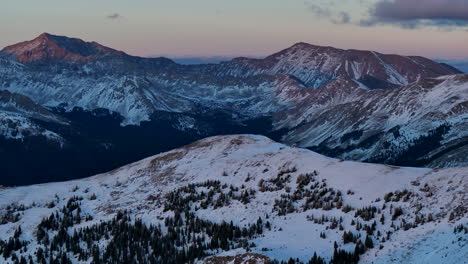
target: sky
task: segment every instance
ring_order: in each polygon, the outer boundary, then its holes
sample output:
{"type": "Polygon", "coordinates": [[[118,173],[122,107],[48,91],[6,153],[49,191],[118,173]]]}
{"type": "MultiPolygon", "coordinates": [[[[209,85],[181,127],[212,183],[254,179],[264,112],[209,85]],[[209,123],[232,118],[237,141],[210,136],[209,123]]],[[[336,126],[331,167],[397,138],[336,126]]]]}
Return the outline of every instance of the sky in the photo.
{"type": "Polygon", "coordinates": [[[332,46],[337,48],[375,50],[379,52],[426,56],[431,58],[468,59],[468,0],[196,0],[82,0],[78,1],[64,0],[3,0],[0,12],[0,47],[31,39],[43,32],[80,38],[89,41],[96,41],[104,45],[140,56],[197,57],[224,56],[265,56],[286,48],[298,42],[306,42],[317,45],[332,46]]]}

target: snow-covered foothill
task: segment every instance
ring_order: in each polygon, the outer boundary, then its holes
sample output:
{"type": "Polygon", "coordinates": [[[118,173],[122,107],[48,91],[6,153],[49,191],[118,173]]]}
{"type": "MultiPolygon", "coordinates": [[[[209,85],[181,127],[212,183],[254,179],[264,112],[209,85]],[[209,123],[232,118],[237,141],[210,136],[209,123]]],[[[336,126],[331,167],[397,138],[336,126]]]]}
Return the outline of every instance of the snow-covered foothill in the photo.
{"type": "MultiPolygon", "coordinates": [[[[232,186],[232,199],[217,206],[207,202],[204,207],[198,202],[188,202],[197,217],[216,223],[232,221],[235,226],[247,226],[261,219],[265,225],[263,233],[249,240],[254,246],[250,250],[273,259],[287,260],[291,257],[308,261],[316,251],[318,256],[329,260],[333,254],[333,246],[335,241],[340,249],[352,252],[355,246],[354,242],[343,243],[344,232],[350,231],[362,240],[369,234],[374,246],[361,256],[362,263],[400,263],[402,259],[412,259],[417,263],[427,263],[423,260],[441,260],[445,263],[458,263],[467,257],[467,233],[453,233],[455,227],[468,224],[467,213],[468,168],[436,169],[406,168],[346,161],[328,158],[308,150],[286,146],[261,136],[247,135],[233,135],[208,138],[178,149],[145,159],[104,174],[80,180],[4,189],[0,191],[0,216],[12,208],[23,208],[14,212],[18,214],[18,220],[0,225],[1,237],[9,238],[20,225],[23,231],[20,238],[29,242],[27,251],[21,254],[32,254],[38,247],[34,240],[37,224],[66,204],[71,197],[83,197],[80,203],[82,215],[91,215],[92,219],[71,227],[70,231],[111,219],[118,211],[127,210],[133,217],[142,219],[145,224],[164,224],[164,218],[173,216],[172,205],[167,194],[184,195],[185,187],[195,183],[195,195],[209,191],[210,186],[201,184],[210,181],[217,186],[225,186],[214,190],[213,204],[222,194],[229,196],[228,191],[232,186]],[[323,196],[313,196],[315,190],[323,196]]],[[[247,252],[242,248],[229,251],[215,251],[210,254],[223,256],[238,255],[247,252]]]]}

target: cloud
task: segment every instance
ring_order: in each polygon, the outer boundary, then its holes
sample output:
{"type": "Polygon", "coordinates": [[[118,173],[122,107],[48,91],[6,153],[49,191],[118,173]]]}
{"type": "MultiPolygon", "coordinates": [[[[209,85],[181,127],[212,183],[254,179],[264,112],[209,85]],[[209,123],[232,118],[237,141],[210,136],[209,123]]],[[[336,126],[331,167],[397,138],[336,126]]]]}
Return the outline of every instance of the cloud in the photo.
{"type": "MultiPolygon", "coordinates": [[[[351,16],[346,12],[339,12],[335,10],[333,10],[327,7],[309,2],[304,2],[304,3],[308,11],[309,11],[317,17],[319,18],[326,19],[330,20],[332,23],[337,24],[346,24],[351,23],[351,16]]],[[[332,1],[327,4],[327,6],[336,6],[334,2],[332,1]]]]}
{"type": "Polygon", "coordinates": [[[381,0],[369,9],[370,18],[361,21],[361,25],[366,26],[370,26],[378,24],[397,24],[403,27],[412,28],[423,26],[453,27],[468,26],[468,0],[381,0]]]}
{"type": "Polygon", "coordinates": [[[338,24],[347,24],[351,23],[351,16],[346,12],[340,12],[337,16],[337,18],[333,18],[332,21],[333,23],[338,24]]]}
{"type": "Polygon", "coordinates": [[[332,11],[331,13],[330,9],[322,7],[322,6],[308,2],[304,2],[304,3],[309,11],[318,17],[323,18],[328,18],[332,16],[332,11]]]}
{"type": "Polygon", "coordinates": [[[111,14],[106,16],[107,19],[114,20],[118,19],[123,18],[120,14],[116,13],[111,14]]]}

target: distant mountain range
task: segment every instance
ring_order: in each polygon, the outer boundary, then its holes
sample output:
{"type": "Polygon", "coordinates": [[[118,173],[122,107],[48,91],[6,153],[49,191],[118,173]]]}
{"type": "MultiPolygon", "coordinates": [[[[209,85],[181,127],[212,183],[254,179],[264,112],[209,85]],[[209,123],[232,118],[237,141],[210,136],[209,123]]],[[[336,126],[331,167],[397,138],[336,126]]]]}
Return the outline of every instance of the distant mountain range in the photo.
{"type": "Polygon", "coordinates": [[[443,63],[449,64],[450,65],[463,72],[464,73],[468,73],[468,59],[464,59],[466,60],[437,60],[443,63]]]}
{"type": "Polygon", "coordinates": [[[467,151],[468,135],[468,77],[452,67],[425,58],[383,54],[371,51],[345,50],[300,43],[263,59],[237,58],[217,64],[182,65],[166,58],[148,58],[136,57],[92,42],[44,33],[34,39],[4,48],[0,53],[0,90],[4,90],[0,139],[0,158],[6,161],[0,169],[11,177],[0,178],[0,185],[24,184],[78,178],[106,171],[153,154],[172,149],[204,137],[215,135],[245,133],[262,134],[289,144],[309,148],[333,157],[398,165],[444,167],[468,165],[467,151]]]}
{"type": "Polygon", "coordinates": [[[170,59],[179,64],[185,65],[202,64],[216,63],[215,64],[225,61],[229,61],[233,59],[234,57],[213,56],[209,57],[170,57],[170,59]]]}

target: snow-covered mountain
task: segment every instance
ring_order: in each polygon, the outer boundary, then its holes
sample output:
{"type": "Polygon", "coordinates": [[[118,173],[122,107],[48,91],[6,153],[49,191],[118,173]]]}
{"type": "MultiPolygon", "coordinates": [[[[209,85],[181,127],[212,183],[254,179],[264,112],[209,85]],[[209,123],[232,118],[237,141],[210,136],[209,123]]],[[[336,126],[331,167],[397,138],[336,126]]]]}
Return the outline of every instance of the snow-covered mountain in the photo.
{"type": "MultiPolygon", "coordinates": [[[[424,58],[382,54],[369,51],[343,50],[300,43],[264,59],[239,58],[218,64],[180,65],[166,58],[144,58],[132,56],[96,43],[44,33],[35,39],[7,47],[0,52],[0,89],[25,96],[63,120],[64,124],[49,122],[44,129],[60,136],[65,147],[85,145],[94,153],[102,153],[105,167],[98,169],[94,163],[80,177],[87,176],[135,161],[139,158],[171,149],[204,137],[221,134],[249,133],[266,135],[290,144],[309,148],[334,157],[401,165],[444,167],[466,165],[467,120],[466,93],[468,82],[466,75],[455,75],[458,71],[450,67],[424,58]],[[105,161],[104,155],[113,156],[105,161]]],[[[55,149],[56,156],[77,165],[82,163],[64,157],[83,157],[90,155],[65,154],[55,149]]],[[[12,122],[25,128],[25,120],[12,122]]],[[[25,157],[21,151],[13,160],[19,160],[25,157]]],[[[64,173],[56,172],[54,178],[64,173]]]]}
{"type": "Polygon", "coordinates": [[[251,115],[260,116],[279,112],[296,104],[295,98],[285,98],[277,95],[286,89],[303,90],[307,87],[312,88],[319,88],[337,79],[350,78],[360,83],[361,87],[370,88],[383,88],[412,83],[421,79],[459,73],[453,69],[424,58],[380,54],[368,51],[343,50],[300,43],[264,59],[254,59],[240,58],[219,64],[193,65],[179,65],[167,59],[161,58],[143,58],[131,56],[96,43],[44,33],[35,39],[7,47],[1,51],[4,56],[25,64],[25,69],[17,74],[5,74],[0,77],[1,88],[27,95],[41,105],[50,106],[65,104],[71,108],[77,106],[90,110],[104,108],[120,113],[125,119],[124,124],[137,124],[148,119],[154,111],[187,112],[193,110],[194,106],[200,104],[216,108],[227,108],[251,115]]]}
{"type": "Polygon", "coordinates": [[[468,137],[468,75],[455,75],[431,79],[427,79],[402,87],[369,91],[364,90],[351,80],[344,80],[330,84],[322,89],[305,91],[300,94],[305,98],[294,109],[281,113],[277,125],[281,127],[294,127],[284,139],[285,142],[311,148],[325,154],[344,159],[360,160],[381,163],[417,166],[425,165],[435,167],[468,166],[468,161],[466,157],[468,137]]]}
{"type": "Polygon", "coordinates": [[[104,259],[108,262],[157,261],[164,263],[189,263],[193,262],[230,263],[236,258],[241,263],[268,263],[266,258],[286,261],[290,258],[309,261],[316,252],[316,261],[333,259],[355,264],[357,255],[362,263],[462,263],[467,259],[468,223],[468,168],[434,169],[420,169],[368,164],[331,159],[307,150],[276,143],[262,136],[236,135],[213,137],[122,167],[111,172],[80,180],[4,189],[0,191],[0,261],[5,263],[31,258],[33,262],[57,259],[74,263],[87,263],[104,259]],[[209,256],[226,256],[213,259],[209,256]]]}
{"type": "Polygon", "coordinates": [[[271,114],[285,108],[285,102],[275,96],[279,89],[298,85],[293,77],[282,75],[266,75],[247,78],[241,77],[229,77],[221,78],[192,71],[188,66],[183,66],[163,58],[144,58],[134,57],[103,47],[99,44],[45,34],[43,34],[36,39],[8,47],[3,50],[6,57],[25,63],[22,71],[18,70],[17,74],[2,74],[0,78],[1,88],[26,95],[41,105],[52,107],[61,105],[70,110],[78,106],[90,111],[99,108],[105,108],[120,114],[125,118],[123,125],[134,124],[149,120],[151,115],[158,110],[179,113],[192,111],[200,105],[215,109],[230,109],[255,117],[271,114]],[[28,60],[22,59],[23,54],[28,54],[28,60]],[[87,57],[81,54],[92,54],[87,57]]]}
{"type": "Polygon", "coordinates": [[[2,52],[12,57],[18,62],[25,63],[42,62],[48,60],[57,60],[78,61],[91,60],[101,56],[126,56],[123,52],[114,50],[101,45],[95,42],[88,42],[78,39],[52,35],[47,33],[43,33],[33,40],[19,43],[5,47],[2,52]]]}
{"type": "Polygon", "coordinates": [[[319,88],[330,81],[342,77],[348,77],[360,82],[368,88],[385,88],[408,84],[426,78],[461,73],[454,69],[422,57],[389,55],[371,51],[351,50],[345,50],[328,47],[317,46],[305,43],[298,43],[282,51],[262,59],[237,58],[230,62],[224,62],[218,71],[220,75],[248,76],[262,74],[285,74],[292,75],[299,79],[309,88],[319,88]]]}
{"type": "Polygon", "coordinates": [[[8,92],[9,91],[0,90],[0,135],[9,139],[22,139],[25,137],[38,136],[42,136],[57,143],[64,141],[59,135],[43,127],[33,120],[40,120],[44,122],[52,122],[61,124],[65,124],[65,120],[54,114],[45,108],[33,102],[32,100],[25,96],[8,92]]]}

